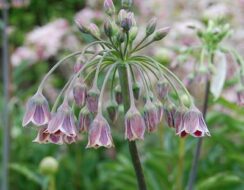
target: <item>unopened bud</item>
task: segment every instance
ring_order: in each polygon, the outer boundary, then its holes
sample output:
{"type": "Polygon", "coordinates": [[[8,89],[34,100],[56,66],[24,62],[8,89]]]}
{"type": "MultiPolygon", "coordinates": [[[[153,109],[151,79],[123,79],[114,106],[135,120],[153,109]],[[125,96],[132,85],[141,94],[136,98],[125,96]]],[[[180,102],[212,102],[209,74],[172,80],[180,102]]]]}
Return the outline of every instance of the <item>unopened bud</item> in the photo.
{"type": "Polygon", "coordinates": [[[127,17],[123,20],[122,19],[121,26],[125,32],[127,32],[131,29],[132,25],[132,21],[131,18],[127,17]]]}
{"type": "Polygon", "coordinates": [[[112,0],[105,0],[104,3],[104,8],[106,13],[111,16],[115,13],[115,8],[114,4],[112,0]]]}
{"type": "Polygon", "coordinates": [[[120,24],[121,24],[123,20],[127,17],[127,11],[123,9],[121,9],[118,15],[118,20],[120,24]]]}
{"type": "Polygon", "coordinates": [[[97,112],[98,108],[98,101],[100,93],[99,89],[95,88],[93,88],[89,90],[87,94],[87,106],[90,112],[97,112]]]}
{"type": "Polygon", "coordinates": [[[94,36],[96,37],[100,37],[100,33],[99,29],[96,24],[92,23],[88,26],[90,27],[88,28],[90,33],[94,36]]]}
{"type": "Polygon", "coordinates": [[[167,37],[168,32],[169,34],[170,28],[171,27],[167,27],[157,30],[153,39],[154,41],[158,41],[162,40],[166,35],[167,37]]]}
{"type": "Polygon", "coordinates": [[[104,31],[108,38],[109,36],[109,38],[112,37],[113,33],[113,30],[112,25],[110,20],[106,20],[104,26],[104,31]]]}
{"type": "Polygon", "coordinates": [[[129,39],[131,43],[133,41],[134,41],[138,33],[138,27],[134,26],[133,26],[130,31],[130,35],[129,33],[130,37],[129,39]]]}
{"type": "Polygon", "coordinates": [[[51,157],[45,157],[40,163],[39,167],[40,171],[43,175],[54,175],[58,170],[59,165],[57,160],[55,158],[51,157]]]}
{"type": "Polygon", "coordinates": [[[74,85],[73,92],[74,99],[76,104],[80,107],[84,106],[84,105],[86,101],[87,91],[87,87],[85,83],[81,83],[80,81],[78,82],[74,85]]]}
{"type": "Polygon", "coordinates": [[[156,27],[157,23],[157,19],[156,18],[152,18],[148,23],[146,29],[146,36],[149,36],[155,32],[156,27]]]}
{"type": "Polygon", "coordinates": [[[78,27],[78,28],[80,31],[81,32],[85,34],[89,34],[90,32],[88,28],[80,23],[77,19],[75,22],[78,27]]]}
{"type": "Polygon", "coordinates": [[[86,106],[82,108],[80,112],[79,117],[78,128],[80,132],[86,132],[88,131],[93,118],[92,119],[92,115],[86,106]]]}

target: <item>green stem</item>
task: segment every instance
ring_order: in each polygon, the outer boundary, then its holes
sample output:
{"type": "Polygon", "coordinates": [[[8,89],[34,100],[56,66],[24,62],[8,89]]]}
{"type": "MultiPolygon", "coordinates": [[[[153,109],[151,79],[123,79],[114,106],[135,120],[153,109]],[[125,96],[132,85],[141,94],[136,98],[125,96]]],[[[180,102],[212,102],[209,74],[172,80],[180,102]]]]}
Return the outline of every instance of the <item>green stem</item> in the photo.
{"type": "Polygon", "coordinates": [[[49,176],[49,179],[48,190],[56,190],[56,182],[55,177],[56,176],[53,175],[49,176]]]}
{"type": "Polygon", "coordinates": [[[178,168],[177,184],[176,189],[178,190],[182,190],[183,188],[183,183],[182,183],[184,171],[184,163],[185,147],[185,138],[180,138],[179,143],[179,153],[178,168]]]}
{"type": "MultiPolygon", "coordinates": [[[[139,157],[139,156],[135,141],[128,142],[129,144],[129,149],[132,160],[132,161],[136,175],[138,184],[138,189],[141,190],[145,190],[147,189],[143,172],[139,157]]],[[[127,67],[123,64],[121,65],[120,65],[118,69],[119,73],[120,84],[121,86],[123,99],[124,109],[124,113],[125,113],[129,110],[130,106],[130,97],[128,96],[129,92],[128,79],[126,68],[127,67]]]]}

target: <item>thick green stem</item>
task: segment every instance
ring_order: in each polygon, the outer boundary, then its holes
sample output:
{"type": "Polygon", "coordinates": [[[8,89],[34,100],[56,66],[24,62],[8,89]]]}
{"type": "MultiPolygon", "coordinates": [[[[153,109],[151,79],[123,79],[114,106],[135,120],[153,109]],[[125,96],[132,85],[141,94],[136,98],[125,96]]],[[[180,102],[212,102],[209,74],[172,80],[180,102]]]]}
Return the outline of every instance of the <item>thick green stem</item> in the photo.
{"type": "MultiPolygon", "coordinates": [[[[139,157],[135,141],[128,142],[129,144],[129,149],[132,160],[133,165],[135,170],[138,184],[138,189],[141,190],[145,190],[147,189],[143,172],[139,157]]],[[[118,67],[120,83],[121,86],[123,99],[124,109],[124,113],[125,113],[129,110],[130,106],[130,99],[128,95],[129,93],[128,78],[125,64],[118,67]]]]}

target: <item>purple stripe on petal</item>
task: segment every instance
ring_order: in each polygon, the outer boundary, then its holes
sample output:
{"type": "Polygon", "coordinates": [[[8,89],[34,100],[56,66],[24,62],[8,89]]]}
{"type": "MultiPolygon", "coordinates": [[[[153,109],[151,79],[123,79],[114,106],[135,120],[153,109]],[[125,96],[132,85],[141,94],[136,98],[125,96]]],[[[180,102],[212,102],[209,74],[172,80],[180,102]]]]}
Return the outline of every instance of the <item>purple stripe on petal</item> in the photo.
{"type": "Polygon", "coordinates": [[[55,114],[54,115],[50,121],[48,125],[48,129],[47,129],[49,133],[54,133],[58,131],[59,129],[60,131],[61,125],[63,122],[64,117],[63,116],[64,114],[60,112],[59,112],[55,114]]]}
{"type": "Polygon", "coordinates": [[[37,105],[36,108],[35,112],[33,116],[33,123],[37,125],[44,125],[45,123],[44,124],[45,120],[45,117],[44,112],[41,105],[37,105]]]}

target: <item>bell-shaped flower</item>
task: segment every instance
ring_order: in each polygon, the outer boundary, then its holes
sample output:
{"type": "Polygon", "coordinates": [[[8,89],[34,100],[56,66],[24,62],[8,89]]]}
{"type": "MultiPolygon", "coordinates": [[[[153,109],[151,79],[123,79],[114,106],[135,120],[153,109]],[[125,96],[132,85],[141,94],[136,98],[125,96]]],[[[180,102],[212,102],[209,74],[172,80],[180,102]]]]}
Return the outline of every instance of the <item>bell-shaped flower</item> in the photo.
{"type": "Polygon", "coordinates": [[[47,144],[49,141],[49,135],[50,135],[47,131],[46,133],[47,126],[43,127],[41,127],[38,131],[38,133],[36,137],[33,141],[34,142],[41,144],[47,144]]]}
{"type": "Polygon", "coordinates": [[[86,132],[88,131],[90,126],[92,122],[92,116],[90,112],[89,111],[86,106],[80,110],[79,119],[78,126],[78,130],[81,132],[86,132]]]}
{"type": "Polygon", "coordinates": [[[74,99],[76,104],[80,107],[84,106],[86,101],[87,93],[87,88],[86,84],[79,81],[80,82],[78,82],[74,85],[73,92],[74,99]]]}
{"type": "Polygon", "coordinates": [[[185,136],[188,134],[193,135],[191,136],[197,137],[210,136],[210,134],[203,117],[202,113],[195,107],[193,107],[184,114],[183,118],[183,122],[180,126],[180,128],[177,134],[181,136],[185,136]]]}
{"type": "Polygon", "coordinates": [[[169,83],[163,80],[159,80],[157,84],[157,90],[158,98],[161,100],[165,100],[165,98],[167,98],[170,88],[170,87],[169,83]]]}
{"type": "Polygon", "coordinates": [[[23,120],[22,125],[25,126],[32,122],[33,124],[37,126],[41,126],[45,125],[49,122],[51,114],[50,115],[49,107],[48,103],[46,99],[42,94],[42,93],[37,92],[34,96],[29,99],[26,106],[26,111],[23,120]]]}
{"type": "Polygon", "coordinates": [[[77,134],[75,122],[75,117],[73,112],[67,102],[65,102],[58,108],[57,113],[54,114],[48,125],[47,132],[51,134],[59,133],[59,131],[62,135],[66,135],[70,137],[76,137],[77,134]]]}
{"type": "Polygon", "coordinates": [[[159,123],[158,111],[156,107],[152,102],[150,99],[148,99],[144,107],[144,113],[143,115],[147,129],[150,132],[152,132],[156,130],[159,123]]]}
{"type": "Polygon", "coordinates": [[[99,89],[95,88],[93,88],[89,90],[87,94],[87,101],[86,101],[88,109],[91,112],[96,113],[98,108],[98,101],[100,93],[99,89]]]}
{"type": "Polygon", "coordinates": [[[109,124],[108,123],[104,117],[100,114],[98,114],[95,118],[91,125],[90,130],[89,128],[88,143],[87,148],[96,148],[103,147],[110,148],[114,146],[111,133],[109,124]]]}
{"type": "Polygon", "coordinates": [[[171,102],[167,102],[167,104],[165,106],[164,111],[165,119],[169,127],[170,127],[174,128],[175,126],[174,121],[174,117],[175,111],[176,111],[174,106],[171,102]]]}
{"type": "Polygon", "coordinates": [[[178,109],[176,112],[175,110],[174,119],[174,125],[176,133],[177,134],[181,136],[182,137],[184,137],[188,134],[184,131],[180,132],[180,131],[183,127],[184,123],[183,120],[184,114],[185,116],[186,110],[183,108],[178,109]]]}
{"type": "Polygon", "coordinates": [[[144,138],[145,129],[146,129],[145,123],[143,118],[140,113],[136,108],[137,107],[132,106],[128,111],[125,116],[125,139],[129,139],[127,140],[132,141],[139,139],[143,140],[144,138]]]}

